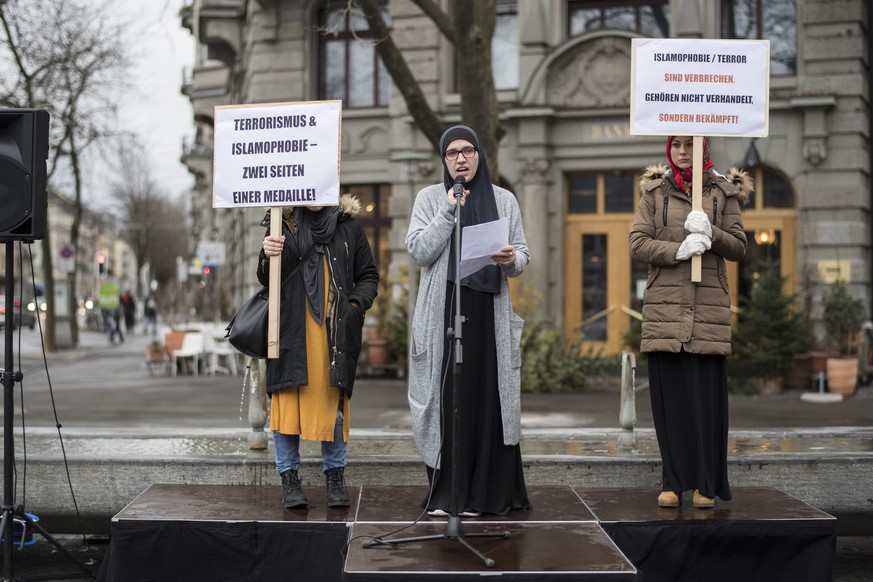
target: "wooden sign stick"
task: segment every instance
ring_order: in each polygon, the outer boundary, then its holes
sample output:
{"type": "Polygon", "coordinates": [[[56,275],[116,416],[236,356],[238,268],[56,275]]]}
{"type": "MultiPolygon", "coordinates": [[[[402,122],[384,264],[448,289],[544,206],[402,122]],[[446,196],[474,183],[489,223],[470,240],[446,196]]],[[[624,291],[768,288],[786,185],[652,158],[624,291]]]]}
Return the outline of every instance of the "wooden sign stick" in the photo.
{"type": "MultiPolygon", "coordinates": [[[[267,359],[275,359],[279,358],[280,309],[281,275],[282,264],[280,255],[270,256],[270,274],[269,285],[267,345],[268,349],[267,359]]],[[[271,237],[282,237],[282,207],[271,207],[270,233],[271,237]]]]}
{"type": "MultiPolygon", "coordinates": [[[[702,174],[704,141],[702,136],[693,136],[692,175],[692,211],[698,210],[702,210],[702,174]]],[[[691,281],[697,283],[701,282],[702,278],[702,257],[698,255],[691,256],[691,281]]],[[[271,288],[271,298],[272,296],[272,286],[271,288]]]]}

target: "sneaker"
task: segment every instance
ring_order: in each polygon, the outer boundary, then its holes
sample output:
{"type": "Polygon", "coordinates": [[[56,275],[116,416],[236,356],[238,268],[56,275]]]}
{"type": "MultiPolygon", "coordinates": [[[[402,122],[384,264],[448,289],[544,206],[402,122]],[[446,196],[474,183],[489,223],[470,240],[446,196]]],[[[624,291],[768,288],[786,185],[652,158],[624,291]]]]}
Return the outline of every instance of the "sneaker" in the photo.
{"type": "Polygon", "coordinates": [[[442,509],[437,508],[437,509],[430,510],[426,513],[432,517],[448,517],[448,513],[442,509]]]}
{"type": "Polygon", "coordinates": [[[283,503],[286,508],[293,509],[297,509],[308,508],[308,501],[303,492],[300,483],[297,470],[290,469],[281,473],[283,492],[283,503]]]}
{"type": "Polygon", "coordinates": [[[459,513],[460,518],[461,517],[477,517],[481,516],[481,512],[471,511],[463,511],[459,513]]]}
{"type": "Polygon", "coordinates": [[[328,469],[325,473],[326,477],[327,499],[328,507],[349,507],[350,502],[344,482],[344,467],[328,469]]]}

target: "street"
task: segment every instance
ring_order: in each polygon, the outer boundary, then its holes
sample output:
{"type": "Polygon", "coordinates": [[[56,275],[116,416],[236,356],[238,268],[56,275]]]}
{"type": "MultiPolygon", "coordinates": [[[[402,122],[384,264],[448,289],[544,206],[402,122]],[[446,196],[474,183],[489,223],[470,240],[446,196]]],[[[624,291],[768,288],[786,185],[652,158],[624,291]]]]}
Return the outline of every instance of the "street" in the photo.
{"type": "MultiPolygon", "coordinates": [[[[24,420],[28,426],[55,426],[55,416],[63,426],[85,428],[235,428],[248,426],[242,376],[150,375],[143,355],[152,337],[128,334],[123,344],[110,344],[105,334],[82,330],[80,348],[48,355],[48,374],[41,354],[38,329],[15,331],[14,366],[24,372],[23,384],[16,386],[16,421],[24,420]],[[25,407],[20,408],[22,393],[25,407]]],[[[730,429],[784,429],[792,427],[869,427],[873,418],[873,387],[859,387],[855,394],[839,403],[813,404],[801,401],[798,390],[765,396],[730,395],[730,429]]],[[[522,398],[523,428],[618,428],[620,371],[617,362],[614,376],[581,393],[539,394],[523,393],[522,398]]],[[[358,377],[352,403],[352,429],[410,429],[405,380],[381,377],[358,377]]],[[[636,384],[636,427],[653,428],[645,374],[639,373],[636,384]]]]}

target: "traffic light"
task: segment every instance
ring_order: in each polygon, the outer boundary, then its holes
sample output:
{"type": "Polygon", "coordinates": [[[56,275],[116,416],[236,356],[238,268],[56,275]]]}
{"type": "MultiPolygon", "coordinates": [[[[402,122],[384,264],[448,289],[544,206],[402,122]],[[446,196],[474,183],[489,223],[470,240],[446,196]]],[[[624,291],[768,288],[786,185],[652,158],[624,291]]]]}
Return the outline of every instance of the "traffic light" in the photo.
{"type": "Polygon", "coordinates": [[[105,254],[98,252],[95,257],[98,277],[102,278],[107,275],[107,258],[105,254]]]}
{"type": "Polygon", "coordinates": [[[12,109],[0,108],[0,242],[19,241],[32,241],[45,238],[47,225],[46,162],[48,155],[49,115],[47,111],[40,109],[12,109]]]}
{"type": "Polygon", "coordinates": [[[209,266],[204,266],[202,271],[203,275],[207,275],[208,276],[211,272],[211,267],[209,266]]]}

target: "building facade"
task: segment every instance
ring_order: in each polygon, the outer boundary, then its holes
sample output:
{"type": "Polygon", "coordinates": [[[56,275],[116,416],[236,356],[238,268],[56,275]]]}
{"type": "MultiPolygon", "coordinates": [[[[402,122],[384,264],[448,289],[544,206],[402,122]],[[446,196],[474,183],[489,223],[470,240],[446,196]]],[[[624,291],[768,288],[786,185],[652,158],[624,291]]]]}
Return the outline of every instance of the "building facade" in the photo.
{"type": "MultiPolygon", "coordinates": [[[[631,261],[626,243],[638,197],[636,184],[642,168],[665,160],[665,138],[632,136],[629,130],[631,38],[656,37],[769,39],[771,44],[769,135],[765,138],[711,138],[710,148],[717,170],[744,166],[755,178],[756,192],[744,214],[751,247],[745,260],[729,269],[729,283],[735,305],[746,292],[764,262],[777,263],[791,292],[798,292],[814,310],[827,282],[841,276],[870,305],[871,285],[871,77],[870,8],[864,0],[540,0],[498,1],[492,63],[505,135],[498,151],[502,179],[519,199],[533,261],[513,291],[528,308],[524,316],[551,319],[570,336],[581,332],[589,344],[616,353],[641,306],[647,268],[631,261]]],[[[377,57],[364,19],[344,2],[308,0],[197,0],[182,13],[182,23],[198,40],[198,59],[182,88],[193,104],[195,134],[185,148],[184,161],[196,179],[189,199],[196,240],[225,242],[227,253],[216,275],[237,305],[256,288],[255,261],[263,235],[261,210],[212,209],[212,138],[214,105],[343,99],[341,183],[344,191],[359,195],[366,211],[362,218],[382,271],[394,282],[402,281],[408,261],[404,241],[414,193],[441,178],[440,165],[425,137],[413,125],[405,104],[377,57]]],[[[461,119],[457,83],[463,80],[462,63],[434,24],[411,0],[389,0],[384,10],[392,35],[433,108],[448,125],[461,119]]],[[[449,12],[451,1],[435,1],[449,12]]]]}

